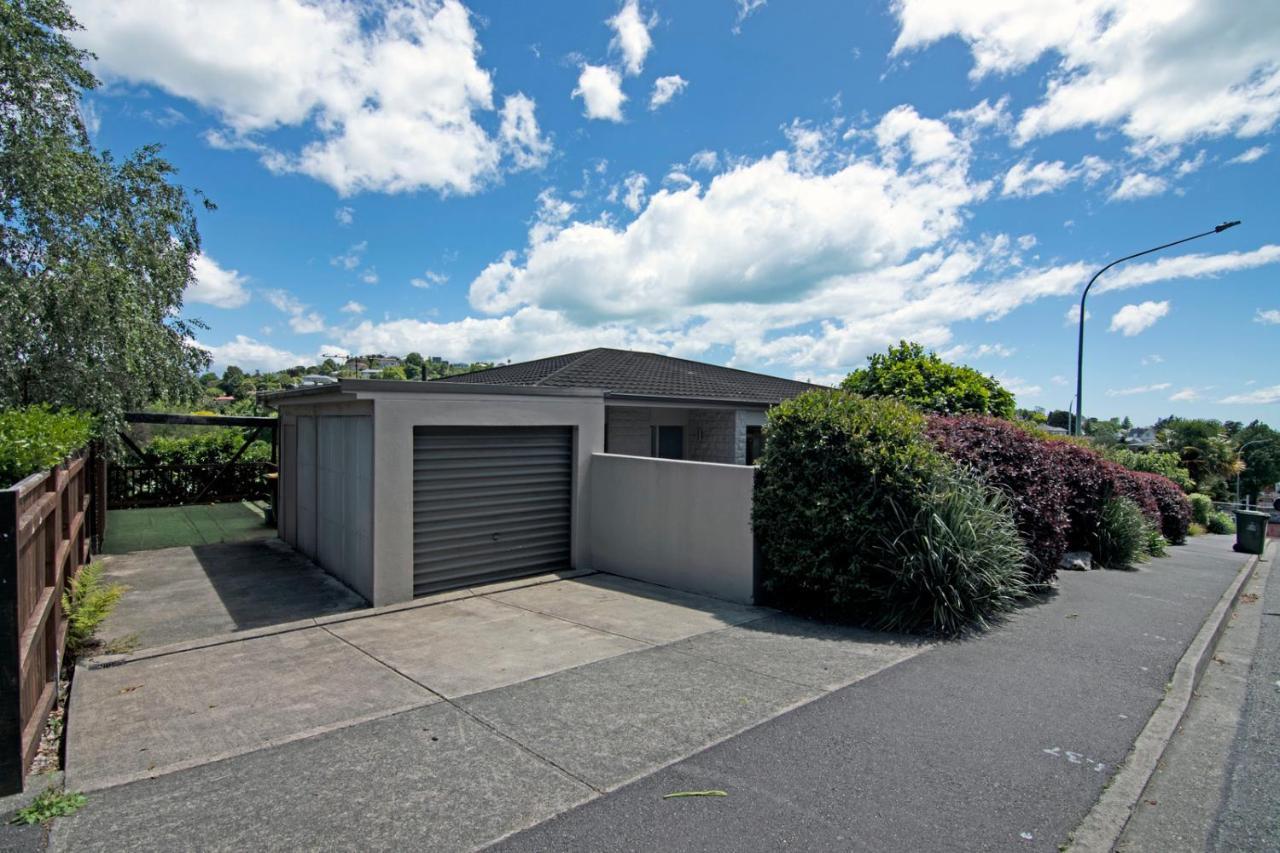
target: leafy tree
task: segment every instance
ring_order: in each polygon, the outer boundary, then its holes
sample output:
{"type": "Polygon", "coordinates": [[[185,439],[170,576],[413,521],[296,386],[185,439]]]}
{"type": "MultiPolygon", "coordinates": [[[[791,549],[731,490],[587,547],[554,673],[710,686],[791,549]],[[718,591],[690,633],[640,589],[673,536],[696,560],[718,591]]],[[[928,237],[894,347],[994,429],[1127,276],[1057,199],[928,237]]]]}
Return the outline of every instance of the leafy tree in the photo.
{"type": "Polygon", "coordinates": [[[326,358],[319,367],[319,372],[327,375],[331,375],[337,373],[339,369],[338,364],[331,358],[326,358]]]}
{"type": "Polygon", "coordinates": [[[403,380],[407,379],[405,369],[397,365],[383,368],[379,376],[380,379],[389,380],[403,380]]]}
{"type": "Polygon", "coordinates": [[[233,365],[228,365],[223,374],[221,380],[221,385],[228,394],[235,397],[240,397],[242,393],[242,387],[246,379],[246,374],[240,367],[233,365]]]}
{"type": "Polygon", "coordinates": [[[1105,447],[1120,444],[1125,428],[1120,420],[1115,418],[1104,420],[1093,418],[1085,418],[1082,425],[1084,434],[1094,439],[1096,443],[1105,447]]]}
{"type": "Polygon", "coordinates": [[[1255,419],[1249,425],[1238,430],[1232,439],[1239,452],[1244,468],[1240,475],[1242,494],[1256,499],[1259,493],[1280,481],[1280,433],[1255,419]]]}
{"type": "Polygon", "coordinates": [[[421,374],[422,366],[409,363],[407,362],[402,366],[406,378],[410,380],[416,380],[421,378],[421,374]]]}
{"type": "Polygon", "coordinates": [[[1228,481],[1234,478],[1241,464],[1235,447],[1227,436],[1222,422],[1211,419],[1192,419],[1172,417],[1156,422],[1159,441],[1164,449],[1177,453],[1195,482],[1197,491],[1221,500],[1229,497],[1228,481]]]}
{"type": "Polygon", "coordinates": [[[1013,395],[994,379],[968,367],[948,363],[932,352],[926,352],[920,344],[902,341],[899,345],[868,357],[868,367],[853,371],[841,384],[845,390],[867,397],[896,398],[928,411],[950,414],[968,413],[993,415],[1012,420],[1015,411],[1013,395]]]}
{"type": "Polygon", "coordinates": [[[104,434],[113,434],[122,412],[160,398],[193,399],[200,390],[195,378],[208,362],[208,354],[193,342],[198,322],[179,319],[183,295],[199,245],[195,216],[185,190],[171,182],[174,171],[153,146],[143,147],[120,162],[93,149],[78,110],[79,97],[98,83],[84,65],[91,55],[74,47],[64,33],[79,27],[62,0],[0,0],[0,405],[50,404],[90,410],[104,434]]]}
{"type": "Polygon", "coordinates": [[[407,364],[419,368],[421,368],[424,362],[423,357],[416,351],[407,354],[402,361],[407,364]]]}
{"type": "Polygon", "coordinates": [[[1064,429],[1069,429],[1071,424],[1071,413],[1065,410],[1053,410],[1048,413],[1046,420],[1046,425],[1064,429]]]}
{"type": "Polygon", "coordinates": [[[1021,420],[1038,425],[1044,425],[1047,421],[1047,416],[1042,410],[1020,408],[1016,410],[1016,417],[1021,420]]]}
{"type": "Polygon", "coordinates": [[[1138,451],[1120,446],[1105,450],[1105,457],[1131,470],[1159,474],[1174,482],[1187,493],[1194,490],[1195,484],[1189,472],[1183,465],[1180,457],[1177,453],[1160,451],[1138,451]]]}

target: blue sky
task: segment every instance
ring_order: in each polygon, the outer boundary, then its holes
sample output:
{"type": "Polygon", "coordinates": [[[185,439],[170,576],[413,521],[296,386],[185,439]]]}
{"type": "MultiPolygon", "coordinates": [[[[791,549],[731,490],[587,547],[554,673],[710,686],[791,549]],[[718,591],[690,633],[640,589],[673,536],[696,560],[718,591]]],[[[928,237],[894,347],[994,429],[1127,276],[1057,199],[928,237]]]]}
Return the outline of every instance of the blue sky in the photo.
{"type": "Polygon", "coordinates": [[[869,3],[739,0],[541,3],[377,2],[71,0],[104,86],[85,100],[84,112],[97,144],[117,152],[160,141],[186,185],[203,190],[219,207],[199,217],[205,247],[183,313],[209,324],[199,339],[222,365],[271,370],[341,352],[417,352],[460,360],[521,360],[601,345],[650,350],[817,381],[834,381],[897,338],[914,339],[1004,380],[1026,406],[1067,407],[1074,382],[1075,328],[1067,317],[1091,271],[1117,257],[1240,218],[1243,226],[1108,272],[1090,295],[1086,355],[1086,415],[1130,415],[1141,423],[1169,413],[1277,422],[1280,242],[1276,229],[1280,106],[1280,3],[1092,0],[1048,7],[1032,0],[963,4],[934,0],[869,3]]]}

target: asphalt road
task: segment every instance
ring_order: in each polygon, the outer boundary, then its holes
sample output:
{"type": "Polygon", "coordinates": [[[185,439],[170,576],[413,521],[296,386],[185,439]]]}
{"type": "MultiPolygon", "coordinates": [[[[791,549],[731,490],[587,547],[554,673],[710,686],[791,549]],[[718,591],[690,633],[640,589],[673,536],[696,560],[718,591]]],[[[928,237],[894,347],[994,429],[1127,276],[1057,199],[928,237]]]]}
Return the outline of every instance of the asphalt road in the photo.
{"type": "Polygon", "coordinates": [[[972,640],[948,644],[760,726],[657,773],[502,842],[497,848],[511,851],[748,850],[1056,850],[1092,806],[1162,696],[1175,665],[1245,559],[1230,550],[1231,537],[1200,537],[1136,572],[1065,573],[1056,596],[1022,611],[995,631],[972,640]],[[727,797],[662,799],[664,793],[724,789],[727,797]]]}
{"type": "Polygon", "coordinates": [[[1245,703],[1228,762],[1227,789],[1210,837],[1209,850],[1280,851],[1280,572],[1272,570],[1262,602],[1262,610],[1257,644],[1249,674],[1245,703]]]}

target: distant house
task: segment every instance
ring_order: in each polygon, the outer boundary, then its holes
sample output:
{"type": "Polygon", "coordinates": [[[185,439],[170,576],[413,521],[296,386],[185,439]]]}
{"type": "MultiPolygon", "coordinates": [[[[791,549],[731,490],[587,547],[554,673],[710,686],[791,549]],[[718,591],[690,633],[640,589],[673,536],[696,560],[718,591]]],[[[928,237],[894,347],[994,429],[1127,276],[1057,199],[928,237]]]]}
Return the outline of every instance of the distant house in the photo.
{"type": "Polygon", "coordinates": [[[226,403],[233,402],[235,399],[235,397],[231,395],[221,395],[213,398],[213,402],[226,403]]]}
{"type": "Polygon", "coordinates": [[[367,368],[359,371],[361,378],[368,379],[376,379],[380,378],[382,372],[380,368],[367,368]]]}
{"type": "Polygon", "coordinates": [[[1064,428],[1045,424],[1041,424],[1039,429],[1050,434],[1059,435],[1065,435],[1070,434],[1068,430],[1064,428]]]}
{"type": "Polygon", "coordinates": [[[1134,427],[1127,431],[1123,438],[1123,443],[1127,446],[1135,448],[1147,448],[1156,444],[1157,440],[1156,431],[1154,427],[1134,427]]]}
{"type": "Polygon", "coordinates": [[[390,356],[378,355],[376,356],[370,356],[369,359],[371,366],[383,368],[401,366],[401,359],[395,356],[390,356]]]}

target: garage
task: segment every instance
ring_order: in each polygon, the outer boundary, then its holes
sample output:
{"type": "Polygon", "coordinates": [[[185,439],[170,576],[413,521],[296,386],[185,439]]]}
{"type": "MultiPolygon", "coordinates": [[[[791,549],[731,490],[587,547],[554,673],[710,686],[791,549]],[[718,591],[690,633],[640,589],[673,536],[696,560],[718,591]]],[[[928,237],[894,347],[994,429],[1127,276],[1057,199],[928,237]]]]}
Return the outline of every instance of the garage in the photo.
{"type": "Polygon", "coordinates": [[[570,568],[573,479],[573,432],[570,427],[415,427],[413,439],[413,595],[417,596],[451,588],[570,568]]]}

